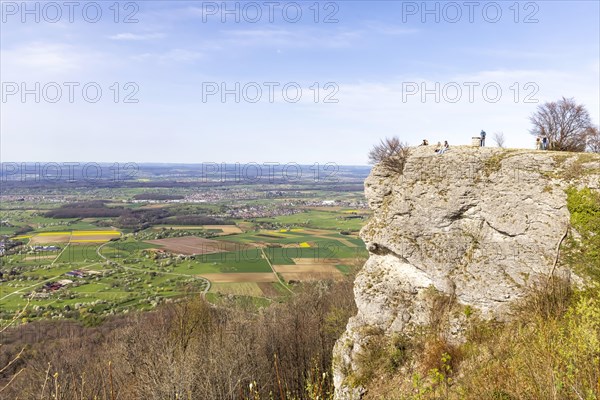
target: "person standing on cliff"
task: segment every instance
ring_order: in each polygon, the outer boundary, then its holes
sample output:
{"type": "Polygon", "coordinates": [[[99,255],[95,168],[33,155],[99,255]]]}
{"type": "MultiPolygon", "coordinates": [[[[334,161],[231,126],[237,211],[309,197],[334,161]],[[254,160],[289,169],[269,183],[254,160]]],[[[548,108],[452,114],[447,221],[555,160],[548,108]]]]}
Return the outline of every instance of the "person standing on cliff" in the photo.
{"type": "Polygon", "coordinates": [[[545,134],[542,138],[542,148],[543,150],[547,150],[548,148],[548,138],[545,134]]]}
{"type": "Polygon", "coordinates": [[[480,147],[485,147],[485,143],[486,133],[484,130],[481,130],[480,137],[480,147]]]}

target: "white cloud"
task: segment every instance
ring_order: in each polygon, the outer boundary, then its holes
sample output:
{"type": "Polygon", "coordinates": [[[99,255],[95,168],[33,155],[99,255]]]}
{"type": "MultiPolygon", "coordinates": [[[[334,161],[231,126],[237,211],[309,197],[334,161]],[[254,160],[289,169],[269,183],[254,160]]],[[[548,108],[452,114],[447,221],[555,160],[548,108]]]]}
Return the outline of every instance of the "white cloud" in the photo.
{"type": "Polygon", "coordinates": [[[475,47],[471,48],[464,48],[460,50],[465,53],[465,56],[472,57],[481,57],[486,56],[495,57],[505,61],[506,59],[517,60],[545,60],[543,61],[551,60],[556,57],[556,53],[548,51],[536,51],[528,49],[526,50],[517,50],[513,48],[485,47],[475,47]]]}
{"type": "Polygon", "coordinates": [[[74,47],[64,44],[55,44],[36,42],[18,48],[7,50],[1,50],[3,68],[11,69],[12,68],[17,70],[21,68],[41,69],[55,71],[70,71],[82,68],[84,60],[80,52],[74,51],[74,47]]]}
{"type": "Polygon", "coordinates": [[[153,33],[139,34],[127,32],[128,33],[121,33],[114,35],[108,37],[113,40],[132,41],[138,41],[158,39],[164,38],[166,36],[162,33],[153,33]]]}
{"type": "Polygon", "coordinates": [[[16,80],[20,81],[31,80],[50,80],[63,79],[67,80],[88,79],[101,79],[104,72],[112,70],[122,70],[124,64],[120,58],[111,53],[106,53],[98,49],[64,43],[38,42],[24,43],[17,47],[0,50],[0,65],[3,80],[16,80]]]}
{"type": "Polygon", "coordinates": [[[366,28],[370,31],[380,34],[394,36],[407,35],[411,35],[420,32],[418,29],[395,25],[382,23],[377,21],[371,21],[366,23],[365,24],[366,28]]]}
{"type": "Polygon", "coordinates": [[[184,62],[192,62],[202,58],[205,55],[202,53],[194,50],[190,50],[179,48],[160,53],[144,53],[131,57],[135,60],[142,60],[140,61],[152,60],[161,63],[184,62]]]}
{"type": "Polygon", "coordinates": [[[327,31],[322,31],[315,29],[299,29],[295,30],[279,29],[239,29],[237,30],[221,31],[225,37],[224,41],[230,45],[241,46],[281,47],[324,48],[350,48],[362,35],[361,31],[339,30],[335,32],[327,31]]]}

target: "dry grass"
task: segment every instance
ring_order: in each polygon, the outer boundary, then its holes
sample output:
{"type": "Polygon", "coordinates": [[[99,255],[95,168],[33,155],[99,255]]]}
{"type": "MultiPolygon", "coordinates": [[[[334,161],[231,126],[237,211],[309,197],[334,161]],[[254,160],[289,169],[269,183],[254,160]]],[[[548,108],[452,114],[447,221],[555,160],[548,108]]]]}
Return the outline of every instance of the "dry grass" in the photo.
{"type": "Polygon", "coordinates": [[[340,271],[336,271],[324,272],[326,271],[310,272],[289,272],[281,273],[282,278],[286,281],[290,282],[294,281],[299,282],[319,281],[324,280],[339,280],[344,279],[343,273],[342,275],[340,271]]]}
{"type": "Polygon", "coordinates": [[[285,273],[296,273],[333,275],[337,276],[340,272],[333,264],[311,263],[304,263],[306,264],[294,265],[275,265],[273,266],[276,272],[285,273]]]}
{"type": "Polygon", "coordinates": [[[223,294],[227,295],[229,294],[234,295],[251,296],[260,297],[264,296],[263,290],[259,287],[257,283],[249,282],[241,282],[239,283],[213,283],[210,290],[211,292],[223,294]]]}
{"type": "MultiPolygon", "coordinates": [[[[436,311],[430,327],[412,339],[409,345],[410,357],[400,372],[372,382],[368,399],[398,399],[433,400],[441,399],[470,400],[490,399],[497,400],[528,400],[532,399],[565,400],[594,400],[600,397],[600,300],[598,296],[598,287],[583,292],[573,293],[570,283],[553,277],[533,290],[525,299],[514,307],[514,318],[512,322],[481,321],[471,315],[465,343],[458,345],[449,344],[438,332],[444,318],[441,311],[436,311]]],[[[375,348],[376,365],[380,365],[390,354],[375,348]]],[[[444,308],[445,303],[440,299],[432,303],[444,308]]],[[[377,369],[373,376],[380,376],[383,370],[377,369]]]]}

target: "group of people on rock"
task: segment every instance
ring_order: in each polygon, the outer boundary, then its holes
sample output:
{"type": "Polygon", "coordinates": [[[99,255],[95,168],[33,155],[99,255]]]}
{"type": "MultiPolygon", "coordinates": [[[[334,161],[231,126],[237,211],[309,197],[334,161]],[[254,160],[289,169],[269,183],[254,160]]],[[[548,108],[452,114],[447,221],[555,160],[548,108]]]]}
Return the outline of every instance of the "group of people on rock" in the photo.
{"type": "MultiPolygon", "coordinates": [[[[448,141],[444,141],[444,143],[442,146],[441,142],[438,142],[434,150],[434,152],[441,155],[449,149],[449,146],[448,141]]],[[[421,146],[429,146],[429,143],[427,139],[424,139],[422,143],[421,142],[421,146]]]]}
{"type": "MultiPolygon", "coordinates": [[[[546,135],[536,136],[536,150],[548,150],[550,142],[548,137],[546,135]]],[[[449,149],[449,145],[447,141],[444,141],[444,144],[442,146],[441,142],[438,142],[434,151],[438,154],[442,154],[449,149]]],[[[480,147],[485,147],[486,132],[483,130],[481,130],[480,135],[480,147]]],[[[429,143],[427,139],[424,139],[420,146],[429,146],[429,143]]]]}
{"type": "MultiPolygon", "coordinates": [[[[444,142],[443,146],[442,143],[438,142],[434,150],[434,152],[441,155],[442,154],[449,150],[449,146],[448,141],[444,141],[444,142]]],[[[485,147],[485,143],[486,133],[484,130],[481,130],[480,137],[480,147],[485,147]]],[[[429,146],[429,143],[427,139],[423,139],[423,141],[420,146],[429,146]]]]}
{"type": "Polygon", "coordinates": [[[547,150],[549,146],[549,140],[547,136],[545,135],[541,136],[537,136],[536,139],[536,150],[547,150]]]}

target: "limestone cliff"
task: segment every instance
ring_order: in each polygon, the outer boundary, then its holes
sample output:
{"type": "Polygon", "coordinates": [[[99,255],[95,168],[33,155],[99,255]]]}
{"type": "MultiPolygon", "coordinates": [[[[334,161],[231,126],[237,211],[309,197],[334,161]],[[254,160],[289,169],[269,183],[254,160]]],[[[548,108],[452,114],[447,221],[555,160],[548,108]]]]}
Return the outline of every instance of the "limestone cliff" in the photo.
{"type": "MultiPolygon", "coordinates": [[[[359,399],[364,389],[350,378],[360,367],[359,356],[372,331],[376,330],[386,335],[396,332],[410,332],[413,327],[430,323],[427,294],[432,289],[452,297],[459,304],[470,307],[483,318],[507,318],[508,305],[523,296],[530,285],[553,274],[567,274],[577,283],[583,280],[557,263],[560,244],[570,228],[565,189],[571,186],[600,189],[600,156],[584,154],[484,148],[456,147],[438,156],[430,145],[412,149],[402,173],[389,171],[377,165],[365,183],[365,191],[373,216],[360,233],[371,255],[356,279],[354,291],[358,312],[349,322],[346,331],[336,345],[334,352],[334,376],[337,399],[359,399]]],[[[447,334],[450,339],[460,340],[462,331],[461,319],[459,315],[449,324],[447,334]]]]}

